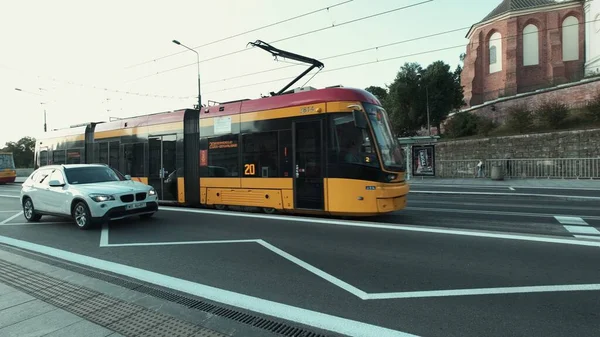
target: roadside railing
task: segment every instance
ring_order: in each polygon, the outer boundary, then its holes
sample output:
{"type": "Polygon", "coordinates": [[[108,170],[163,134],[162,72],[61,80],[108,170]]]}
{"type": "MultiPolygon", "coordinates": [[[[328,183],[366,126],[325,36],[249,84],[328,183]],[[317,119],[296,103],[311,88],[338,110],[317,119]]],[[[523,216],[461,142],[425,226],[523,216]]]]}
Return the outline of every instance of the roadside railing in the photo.
{"type": "MultiPolygon", "coordinates": [[[[490,177],[492,166],[500,166],[504,177],[513,178],[535,178],[558,179],[583,179],[600,178],[600,158],[532,158],[530,159],[492,159],[484,160],[484,172],[486,177],[490,177]]],[[[444,178],[462,178],[475,177],[477,173],[477,165],[480,160],[440,160],[436,161],[436,176],[444,178]]]]}

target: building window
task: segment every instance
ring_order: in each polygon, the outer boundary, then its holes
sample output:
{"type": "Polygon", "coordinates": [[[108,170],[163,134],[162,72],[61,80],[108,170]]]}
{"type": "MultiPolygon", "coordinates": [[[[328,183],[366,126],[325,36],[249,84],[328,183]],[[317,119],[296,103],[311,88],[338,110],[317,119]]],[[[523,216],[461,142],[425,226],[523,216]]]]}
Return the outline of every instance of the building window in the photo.
{"type": "Polygon", "coordinates": [[[569,16],[563,21],[562,30],[562,43],[563,61],[574,61],[579,59],[579,20],[573,16],[569,16]]]}
{"type": "Polygon", "coordinates": [[[496,32],[492,35],[491,35],[488,42],[489,46],[489,73],[493,73],[498,72],[502,70],[502,37],[500,33],[496,32]]]}
{"type": "Polygon", "coordinates": [[[539,63],[539,39],[538,28],[532,24],[528,24],[523,30],[523,66],[538,65],[539,63]]]}

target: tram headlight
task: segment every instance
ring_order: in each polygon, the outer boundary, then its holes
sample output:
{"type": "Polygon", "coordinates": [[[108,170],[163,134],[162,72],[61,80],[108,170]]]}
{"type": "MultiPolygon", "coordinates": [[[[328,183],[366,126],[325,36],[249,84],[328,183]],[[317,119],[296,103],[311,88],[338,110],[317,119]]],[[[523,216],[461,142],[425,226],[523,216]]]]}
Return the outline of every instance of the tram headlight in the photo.
{"type": "Polygon", "coordinates": [[[388,182],[390,182],[396,179],[397,176],[394,174],[389,174],[387,177],[388,182]]]}

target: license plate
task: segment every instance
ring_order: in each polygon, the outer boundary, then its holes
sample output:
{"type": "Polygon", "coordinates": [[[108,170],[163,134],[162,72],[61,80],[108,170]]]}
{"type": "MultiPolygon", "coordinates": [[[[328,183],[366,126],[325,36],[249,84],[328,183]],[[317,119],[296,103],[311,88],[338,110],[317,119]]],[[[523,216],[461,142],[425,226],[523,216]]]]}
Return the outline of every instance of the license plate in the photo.
{"type": "Polygon", "coordinates": [[[141,202],[139,203],[135,203],[126,205],[126,209],[128,210],[142,208],[146,206],[146,204],[145,202],[141,202]]]}

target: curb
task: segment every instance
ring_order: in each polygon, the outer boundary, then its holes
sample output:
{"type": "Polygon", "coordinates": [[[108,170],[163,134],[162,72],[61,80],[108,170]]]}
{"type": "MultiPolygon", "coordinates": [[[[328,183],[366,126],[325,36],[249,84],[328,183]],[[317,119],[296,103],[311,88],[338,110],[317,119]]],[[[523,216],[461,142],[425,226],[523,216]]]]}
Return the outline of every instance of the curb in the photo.
{"type": "Polygon", "coordinates": [[[491,192],[487,192],[447,191],[411,191],[408,193],[423,194],[439,194],[462,195],[468,195],[491,196],[502,196],[525,197],[548,198],[557,199],[561,200],[570,201],[600,201],[600,197],[580,196],[558,195],[542,194],[520,193],[505,193],[501,192],[495,193],[491,192]]]}

